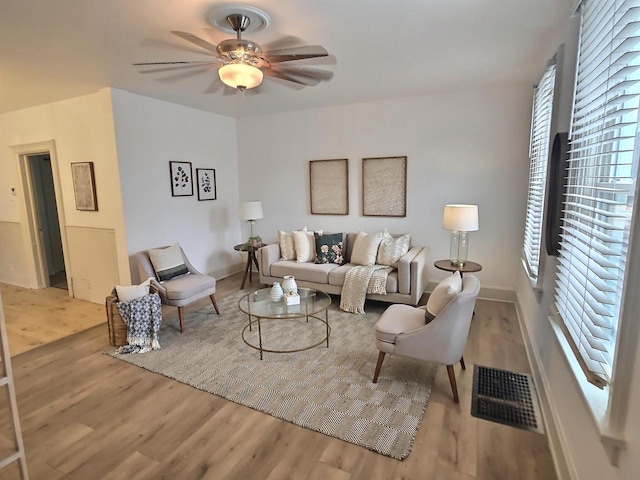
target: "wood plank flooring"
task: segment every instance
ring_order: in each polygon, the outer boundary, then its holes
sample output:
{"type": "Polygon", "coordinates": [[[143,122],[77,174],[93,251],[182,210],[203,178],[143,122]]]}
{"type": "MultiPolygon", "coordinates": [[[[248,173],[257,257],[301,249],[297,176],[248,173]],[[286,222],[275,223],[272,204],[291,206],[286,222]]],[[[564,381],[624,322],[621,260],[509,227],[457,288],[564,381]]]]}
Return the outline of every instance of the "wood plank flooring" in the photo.
{"type": "MultiPolygon", "coordinates": [[[[18,316],[23,319],[8,333],[12,352],[31,349],[13,357],[15,381],[30,476],[33,480],[140,479],[347,479],[449,479],[453,480],[556,479],[555,472],[545,436],[477,419],[470,415],[473,363],[530,373],[513,304],[478,300],[465,355],[467,371],[455,366],[461,404],[453,403],[446,368],[439,366],[430,399],[411,454],[401,462],[244,407],[102,354],[109,346],[103,306],[70,299],[61,301],[65,309],[63,320],[50,325],[57,313],[53,308],[40,307],[37,293],[1,286],[7,318],[18,316]],[[79,329],[99,325],[59,339],[60,322],[69,327],[67,335],[79,329]],[[50,343],[34,348],[47,341],[36,334],[41,323],[50,343]]],[[[218,300],[238,290],[242,278],[239,274],[219,281],[218,300]]],[[[17,471],[10,466],[0,471],[0,480],[16,478],[17,471]]],[[[164,322],[178,322],[175,308],[164,310],[164,322]]],[[[207,306],[207,299],[187,310],[207,306]]],[[[257,287],[256,279],[247,291],[257,287]]],[[[0,427],[7,421],[0,417],[0,427]]]]}

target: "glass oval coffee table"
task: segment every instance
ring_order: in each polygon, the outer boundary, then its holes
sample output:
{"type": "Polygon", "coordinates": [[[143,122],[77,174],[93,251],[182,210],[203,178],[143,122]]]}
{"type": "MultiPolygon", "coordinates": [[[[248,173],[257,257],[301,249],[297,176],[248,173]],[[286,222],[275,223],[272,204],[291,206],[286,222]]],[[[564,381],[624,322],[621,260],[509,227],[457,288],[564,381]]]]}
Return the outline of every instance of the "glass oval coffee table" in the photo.
{"type": "Polygon", "coordinates": [[[243,296],[238,303],[239,309],[248,316],[249,322],[244,328],[242,332],[243,341],[250,347],[260,351],[260,359],[263,360],[263,352],[276,353],[290,353],[308,350],[318,346],[326,342],[327,349],[329,346],[329,338],[331,330],[328,318],[328,308],[331,304],[331,297],[326,293],[312,289],[304,288],[299,288],[300,304],[296,305],[286,305],[283,299],[277,302],[270,301],[270,288],[264,288],[243,296]],[[262,328],[275,322],[280,322],[288,320],[298,320],[306,318],[306,324],[310,320],[322,322],[325,328],[319,330],[321,338],[313,338],[309,344],[297,345],[293,348],[281,349],[269,348],[263,344],[262,328]],[[252,331],[253,324],[257,324],[258,334],[258,342],[247,340],[246,330],[252,331]]]}

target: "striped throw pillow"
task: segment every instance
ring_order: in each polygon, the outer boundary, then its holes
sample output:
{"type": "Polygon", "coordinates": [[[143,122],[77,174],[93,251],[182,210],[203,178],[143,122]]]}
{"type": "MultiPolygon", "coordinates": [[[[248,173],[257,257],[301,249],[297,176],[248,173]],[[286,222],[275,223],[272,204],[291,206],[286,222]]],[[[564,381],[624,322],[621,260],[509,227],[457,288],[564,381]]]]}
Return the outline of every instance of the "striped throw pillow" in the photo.
{"type": "Polygon", "coordinates": [[[169,280],[177,276],[189,273],[184,261],[184,258],[179,243],[168,247],[156,249],[148,250],[149,257],[156,273],[157,279],[162,282],[163,281],[169,280]]]}

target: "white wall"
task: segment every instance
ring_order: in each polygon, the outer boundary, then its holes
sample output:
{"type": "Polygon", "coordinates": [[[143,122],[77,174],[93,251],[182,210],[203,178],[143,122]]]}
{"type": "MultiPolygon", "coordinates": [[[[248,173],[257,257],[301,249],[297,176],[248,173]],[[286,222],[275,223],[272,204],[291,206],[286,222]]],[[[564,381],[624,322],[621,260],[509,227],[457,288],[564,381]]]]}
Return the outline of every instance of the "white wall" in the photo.
{"type": "MultiPolygon", "coordinates": [[[[484,288],[491,287],[513,291],[519,269],[519,253],[522,243],[528,171],[528,151],[530,108],[532,95],[531,85],[511,85],[477,90],[246,118],[238,120],[238,142],[241,194],[241,200],[260,199],[263,203],[265,218],[256,222],[255,231],[268,241],[277,240],[277,229],[291,230],[306,225],[310,228],[332,231],[376,231],[385,227],[392,233],[411,232],[413,244],[431,246],[432,261],[448,257],[450,232],[441,228],[443,208],[446,203],[470,203],[479,205],[480,231],[470,233],[469,258],[484,265],[479,276],[484,288]],[[361,212],[361,181],[362,157],[408,156],[407,214],[405,218],[362,217],[361,212]],[[308,160],[349,158],[349,216],[310,215],[308,160]]],[[[436,281],[446,273],[431,269],[430,278],[436,281]]]]}
{"type": "MultiPolygon", "coordinates": [[[[559,472],[575,480],[605,479],[622,480],[640,477],[640,378],[637,373],[640,366],[640,349],[631,349],[629,357],[622,360],[633,366],[634,374],[627,378],[615,378],[621,387],[629,388],[628,402],[629,408],[623,427],[628,441],[627,450],[621,454],[619,467],[612,466],[603,445],[599,429],[548,319],[554,298],[556,259],[545,254],[544,247],[541,262],[543,274],[542,292],[534,292],[523,269],[518,269],[517,282],[517,295],[522,329],[543,403],[547,420],[552,422],[552,431],[548,432],[552,445],[567,470],[559,472]]],[[[565,61],[555,88],[560,91],[555,104],[557,118],[552,127],[552,139],[556,132],[568,131],[571,112],[579,18],[569,20],[565,30],[565,61]]],[[[627,293],[624,308],[629,321],[636,322],[640,304],[637,294],[637,284],[633,280],[624,287],[627,293]]],[[[635,279],[637,275],[640,255],[640,235],[636,233],[629,255],[631,259],[628,266],[630,273],[635,267],[635,279]]],[[[595,386],[585,385],[591,396],[599,392],[595,386]]],[[[637,327],[632,341],[638,343],[637,327]]],[[[635,230],[640,230],[637,220],[635,230]]]]}
{"type": "MultiPolygon", "coordinates": [[[[20,180],[17,157],[10,147],[55,140],[61,189],[58,200],[62,204],[67,226],[88,229],[114,231],[115,257],[112,261],[117,264],[118,278],[109,279],[109,283],[129,283],[129,273],[115,145],[110,93],[108,88],[93,94],[0,115],[0,168],[3,173],[0,177],[0,221],[8,225],[20,224],[22,233],[25,221],[22,206],[23,190],[20,180]],[[95,212],[80,211],[76,209],[72,185],[71,162],[94,162],[99,211],[95,212]]],[[[8,281],[25,286],[31,286],[34,273],[30,270],[24,233],[18,238],[16,229],[12,227],[11,241],[3,235],[0,239],[0,249],[4,250],[0,267],[0,281],[8,281]]],[[[102,291],[103,275],[99,270],[92,271],[90,278],[73,278],[73,268],[71,272],[73,280],[82,285],[78,297],[102,303],[109,292],[102,291]]],[[[83,247],[90,250],[91,244],[83,247]]]]}
{"type": "MultiPolygon", "coordinates": [[[[118,156],[127,235],[127,247],[130,255],[142,250],[179,242],[190,260],[198,270],[221,277],[241,268],[242,258],[232,247],[241,241],[240,224],[236,214],[238,199],[238,175],[235,119],[114,89],[112,94],[118,156]],[[197,168],[212,168],[216,169],[217,201],[198,201],[194,184],[194,196],[172,198],[169,173],[169,161],[191,161],[194,178],[197,168]]],[[[132,260],[132,273],[134,280],[138,278],[137,266],[132,260]]]]}

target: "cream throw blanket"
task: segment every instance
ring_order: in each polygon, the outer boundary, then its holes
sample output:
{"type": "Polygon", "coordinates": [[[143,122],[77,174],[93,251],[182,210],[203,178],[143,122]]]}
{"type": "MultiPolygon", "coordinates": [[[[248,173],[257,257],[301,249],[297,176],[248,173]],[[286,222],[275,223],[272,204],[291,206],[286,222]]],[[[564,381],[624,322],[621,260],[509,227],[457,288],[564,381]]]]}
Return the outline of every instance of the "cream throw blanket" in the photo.
{"type": "Polygon", "coordinates": [[[380,265],[374,265],[372,266],[356,266],[352,268],[347,272],[343,286],[341,295],[340,308],[345,311],[358,314],[365,314],[364,306],[365,300],[367,294],[386,294],[386,284],[388,275],[393,269],[391,267],[380,265]]]}

